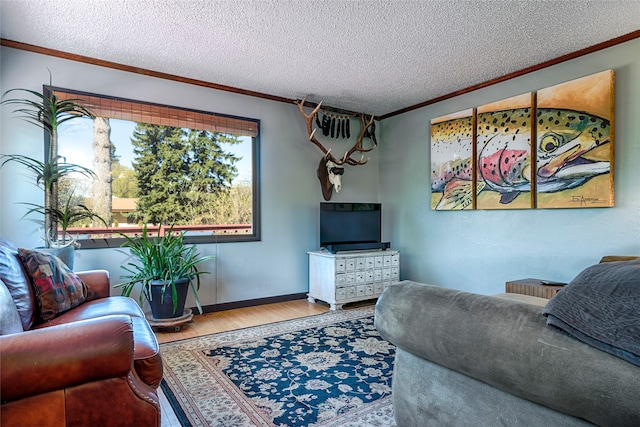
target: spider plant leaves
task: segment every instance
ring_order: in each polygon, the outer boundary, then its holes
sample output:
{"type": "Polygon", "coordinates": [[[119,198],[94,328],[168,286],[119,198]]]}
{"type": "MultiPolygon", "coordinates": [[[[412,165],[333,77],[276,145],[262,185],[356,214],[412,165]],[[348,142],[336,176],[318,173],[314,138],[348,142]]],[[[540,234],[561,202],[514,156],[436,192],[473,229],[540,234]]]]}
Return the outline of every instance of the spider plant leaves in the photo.
{"type": "Polygon", "coordinates": [[[0,155],[1,160],[0,167],[10,162],[14,162],[22,165],[33,173],[37,185],[43,185],[46,190],[50,189],[52,184],[73,173],[77,173],[89,178],[95,178],[95,172],[87,167],[75,164],[67,163],[64,157],[58,156],[48,161],[43,161],[22,155],[14,154],[10,155],[0,155]]]}
{"type": "Polygon", "coordinates": [[[38,213],[44,215],[48,215],[56,220],[56,223],[60,226],[62,233],[62,245],[66,244],[67,229],[73,224],[86,219],[100,221],[105,227],[109,227],[105,220],[97,214],[93,212],[84,204],[73,204],[72,199],[74,197],[69,197],[61,209],[55,209],[32,203],[21,203],[30,207],[22,218],[23,218],[33,213],[38,213]]]}
{"type": "MultiPolygon", "coordinates": [[[[46,130],[50,133],[57,131],[58,126],[69,120],[80,117],[86,117],[95,118],[95,114],[87,107],[84,106],[85,100],[78,98],[73,98],[61,99],[52,92],[48,96],[33,90],[20,88],[14,88],[4,92],[0,104],[4,105],[8,105],[16,107],[13,111],[20,118],[28,122],[46,130]],[[30,95],[35,99],[27,98],[4,98],[16,92],[23,93],[30,95]]],[[[50,73],[50,86],[52,82],[52,78],[50,73]]]]}

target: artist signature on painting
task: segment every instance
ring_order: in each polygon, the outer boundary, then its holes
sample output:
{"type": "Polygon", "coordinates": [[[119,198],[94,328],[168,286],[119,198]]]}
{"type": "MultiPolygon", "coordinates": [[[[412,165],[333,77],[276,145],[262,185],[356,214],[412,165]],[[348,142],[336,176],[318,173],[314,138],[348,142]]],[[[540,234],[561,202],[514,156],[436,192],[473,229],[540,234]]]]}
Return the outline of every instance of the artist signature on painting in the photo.
{"type": "Polygon", "coordinates": [[[600,204],[604,203],[604,200],[602,200],[596,197],[585,197],[580,195],[576,195],[571,197],[571,202],[574,203],[579,203],[581,207],[582,206],[598,204],[600,204]]]}

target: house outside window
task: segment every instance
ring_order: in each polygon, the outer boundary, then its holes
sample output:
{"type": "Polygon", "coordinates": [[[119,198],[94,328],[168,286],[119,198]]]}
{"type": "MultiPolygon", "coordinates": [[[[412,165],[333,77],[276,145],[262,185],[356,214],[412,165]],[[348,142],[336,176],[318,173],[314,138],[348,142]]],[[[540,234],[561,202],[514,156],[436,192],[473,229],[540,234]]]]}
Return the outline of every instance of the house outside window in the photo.
{"type": "Polygon", "coordinates": [[[78,239],[83,248],[118,247],[123,241],[122,234],[138,236],[145,224],[154,235],[160,227],[161,233],[173,226],[174,231],[186,231],[186,240],[191,243],[260,241],[259,194],[259,120],[111,97],[46,86],[45,94],[53,91],[58,97],[79,99],[95,113],[97,119],[85,118],[71,121],[59,128],[59,153],[68,162],[91,168],[97,174],[92,180],[80,175],[60,184],[59,197],[62,204],[71,198],[74,204],[83,204],[104,219],[108,226],[95,220],[82,220],[68,228],[69,233],[78,239]]]}

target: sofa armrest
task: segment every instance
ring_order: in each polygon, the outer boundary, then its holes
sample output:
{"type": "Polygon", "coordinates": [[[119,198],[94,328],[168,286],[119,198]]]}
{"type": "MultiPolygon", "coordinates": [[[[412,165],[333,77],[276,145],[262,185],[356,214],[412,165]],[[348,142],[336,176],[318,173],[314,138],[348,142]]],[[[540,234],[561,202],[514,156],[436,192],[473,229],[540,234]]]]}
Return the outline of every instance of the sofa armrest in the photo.
{"type": "Polygon", "coordinates": [[[103,317],[64,324],[0,337],[0,367],[1,399],[4,403],[35,395],[66,388],[89,382],[118,377],[126,377],[132,368],[134,351],[133,330],[131,318],[125,315],[111,315],[103,317]]]}
{"type": "Polygon", "coordinates": [[[386,288],[376,304],[375,326],[385,339],[407,352],[463,374],[520,397],[597,424],[620,425],[640,425],[637,399],[640,394],[640,368],[558,332],[547,325],[541,307],[509,300],[406,281],[386,288]]]}
{"type": "Polygon", "coordinates": [[[89,270],[85,271],[75,272],[87,286],[91,288],[97,295],[95,298],[105,298],[110,296],[110,291],[109,272],[106,270],[89,270]]]}

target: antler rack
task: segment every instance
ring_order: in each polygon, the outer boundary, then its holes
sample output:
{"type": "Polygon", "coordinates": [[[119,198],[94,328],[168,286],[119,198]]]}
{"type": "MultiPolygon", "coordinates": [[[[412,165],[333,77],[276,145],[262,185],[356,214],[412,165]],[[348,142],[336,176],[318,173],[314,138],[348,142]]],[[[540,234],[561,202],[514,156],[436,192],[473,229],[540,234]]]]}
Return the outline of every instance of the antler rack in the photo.
{"type": "MultiPolygon", "coordinates": [[[[323,102],[318,103],[309,115],[304,110],[307,97],[303,99],[295,102],[306,122],[308,132],[310,141],[318,147],[324,154],[326,159],[330,160],[337,165],[349,164],[353,166],[366,164],[370,158],[364,159],[364,153],[371,151],[377,146],[375,144],[368,148],[363,148],[362,143],[363,139],[367,133],[367,130],[374,125],[375,116],[372,114],[369,120],[364,113],[360,114],[362,129],[354,146],[347,150],[341,159],[337,159],[331,154],[330,149],[326,149],[320,141],[314,136],[317,129],[313,127],[313,122],[321,107],[323,102]],[[361,158],[357,160],[351,157],[355,153],[361,153],[361,158]]],[[[348,112],[338,111],[342,114],[352,114],[348,112]]],[[[335,111],[335,109],[330,110],[335,111]]]]}

